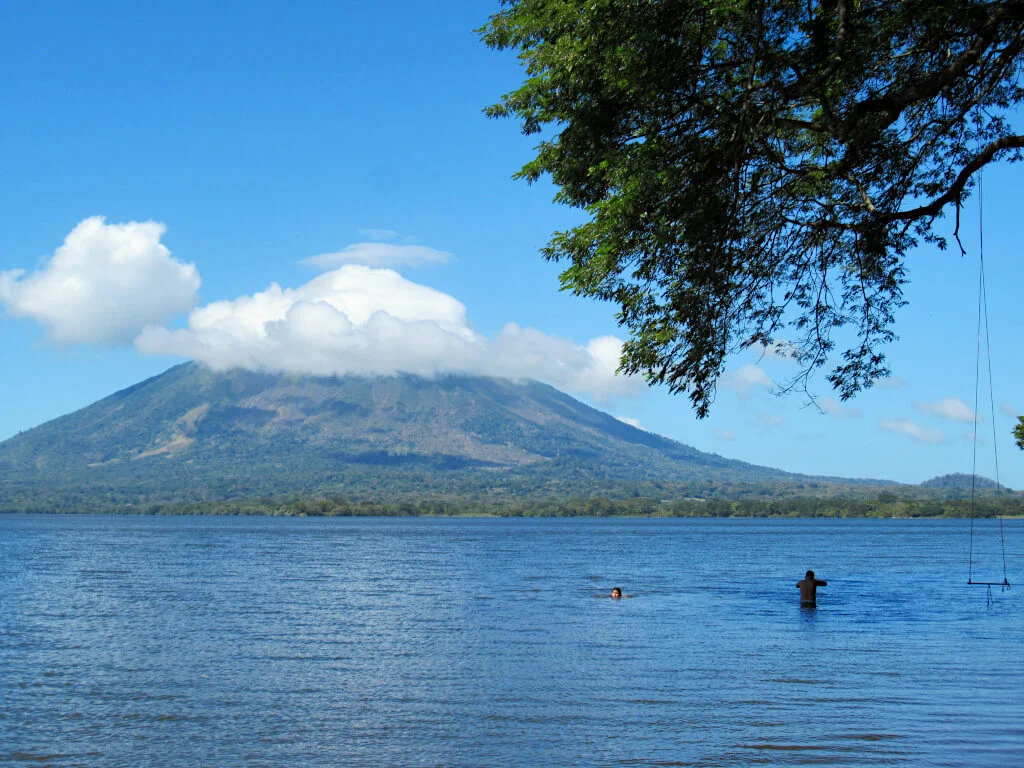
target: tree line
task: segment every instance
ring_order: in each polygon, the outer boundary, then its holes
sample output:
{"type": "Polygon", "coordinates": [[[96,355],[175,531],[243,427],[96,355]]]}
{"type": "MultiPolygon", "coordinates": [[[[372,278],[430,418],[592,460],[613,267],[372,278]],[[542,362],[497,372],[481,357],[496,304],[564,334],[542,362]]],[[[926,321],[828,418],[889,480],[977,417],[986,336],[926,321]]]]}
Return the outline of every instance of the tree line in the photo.
{"type": "Polygon", "coordinates": [[[889,492],[883,492],[873,499],[825,499],[803,498],[765,499],[694,499],[664,500],[641,497],[618,499],[604,497],[564,499],[496,500],[465,498],[350,499],[342,497],[304,498],[266,498],[95,506],[24,506],[16,509],[0,507],[0,512],[19,513],[111,513],[153,515],[341,517],[659,517],[767,518],[772,517],[828,518],[983,518],[1024,516],[1024,499],[1018,494],[982,497],[973,501],[966,499],[941,500],[899,497],[889,492]]]}

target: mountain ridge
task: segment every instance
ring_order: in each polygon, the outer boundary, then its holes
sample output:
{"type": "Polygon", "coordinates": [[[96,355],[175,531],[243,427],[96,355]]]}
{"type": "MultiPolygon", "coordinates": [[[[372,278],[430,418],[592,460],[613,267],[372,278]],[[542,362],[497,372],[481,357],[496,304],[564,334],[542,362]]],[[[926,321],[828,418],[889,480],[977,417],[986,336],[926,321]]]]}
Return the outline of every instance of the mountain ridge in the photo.
{"type": "Polygon", "coordinates": [[[303,377],[235,370],[220,373],[190,361],[0,443],[1,487],[11,509],[41,505],[70,509],[76,504],[122,506],[287,495],[342,495],[353,498],[440,497],[458,496],[497,499],[592,497],[709,498],[862,495],[903,486],[885,481],[808,476],[725,458],[637,428],[542,383],[469,376],[303,377]]]}
{"type": "Polygon", "coordinates": [[[920,483],[921,488],[937,489],[949,491],[966,492],[970,491],[973,487],[975,491],[986,492],[996,491],[1004,493],[1013,493],[1013,490],[989,478],[981,476],[976,476],[966,473],[947,473],[929,479],[920,483]]]}

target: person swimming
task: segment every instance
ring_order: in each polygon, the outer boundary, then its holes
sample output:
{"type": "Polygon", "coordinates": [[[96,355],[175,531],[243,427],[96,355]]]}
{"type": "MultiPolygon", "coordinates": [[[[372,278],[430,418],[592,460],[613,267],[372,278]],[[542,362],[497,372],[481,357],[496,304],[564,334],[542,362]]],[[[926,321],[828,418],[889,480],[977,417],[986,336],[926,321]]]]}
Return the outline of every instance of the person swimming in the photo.
{"type": "Polygon", "coordinates": [[[827,582],[816,578],[813,570],[808,570],[803,580],[797,582],[796,586],[800,591],[800,601],[802,606],[816,606],[816,589],[820,586],[827,586],[827,582]]]}
{"type": "Polygon", "coordinates": [[[619,599],[623,597],[620,587],[616,587],[612,589],[610,597],[613,599],[619,599]]]}

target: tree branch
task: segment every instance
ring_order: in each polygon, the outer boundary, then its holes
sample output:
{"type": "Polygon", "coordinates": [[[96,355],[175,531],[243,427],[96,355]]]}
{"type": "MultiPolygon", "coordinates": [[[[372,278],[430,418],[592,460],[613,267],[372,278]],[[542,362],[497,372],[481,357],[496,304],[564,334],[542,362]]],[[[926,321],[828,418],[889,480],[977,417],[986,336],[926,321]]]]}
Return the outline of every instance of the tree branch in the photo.
{"type": "Polygon", "coordinates": [[[926,205],[906,211],[880,214],[880,218],[887,221],[896,221],[909,220],[938,215],[944,206],[959,199],[968,181],[973,174],[991,161],[997,153],[1007,149],[1024,148],[1024,135],[1014,135],[1004,137],[988,145],[985,149],[963,168],[946,193],[926,205]]]}
{"type": "Polygon", "coordinates": [[[862,101],[854,105],[842,122],[841,135],[848,138],[868,113],[886,113],[886,126],[895,121],[907,106],[918,101],[934,98],[946,87],[954,82],[976,63],[997,38],[1001,23],[1016,22],[1018,39],[1015,45],[1008,46],[1016,53],[1021,49],[1021,22],[1024,18],[1024,2],[1016,0],[1011,2],[999,3],[970,47],[945,69],[934,73],[922,81],[908,86],[898,91],[862,101]]]}

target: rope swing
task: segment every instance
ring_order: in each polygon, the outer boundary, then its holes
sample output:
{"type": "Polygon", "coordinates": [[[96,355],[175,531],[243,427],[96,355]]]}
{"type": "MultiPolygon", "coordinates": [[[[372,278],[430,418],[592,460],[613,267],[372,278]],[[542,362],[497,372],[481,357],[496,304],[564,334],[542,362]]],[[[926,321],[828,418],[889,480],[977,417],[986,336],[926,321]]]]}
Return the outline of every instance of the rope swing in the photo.
{"type": "Polygon", "coordinates": [[[976,515],[975,504],[977,477],[978,415],[981,369],[982,334],[984,334],[988,379],[989,404],[992,424],[992,437],[995,468],[996,494],[997,500],[1003,490],[1000,481],[992,374],[991,347],[989,330],[984,259],[984,229],[982,177],[979,176],[978,190],[979,210],[979,273],[977,339],[974,408],[974,427],[972,459],[970,514],[970,537],[968,585],[982,585],[987,587],[987,604],[992,605],[992,586],[1000,586],[1002,592],[1010,588],[1007,576],[1004,525],[1002,516],[998,514],[1002,562],[1003,578],[1002,582],[984,581],[974,581],[973,576],[973,560],[974,524],[976,515]]]}

